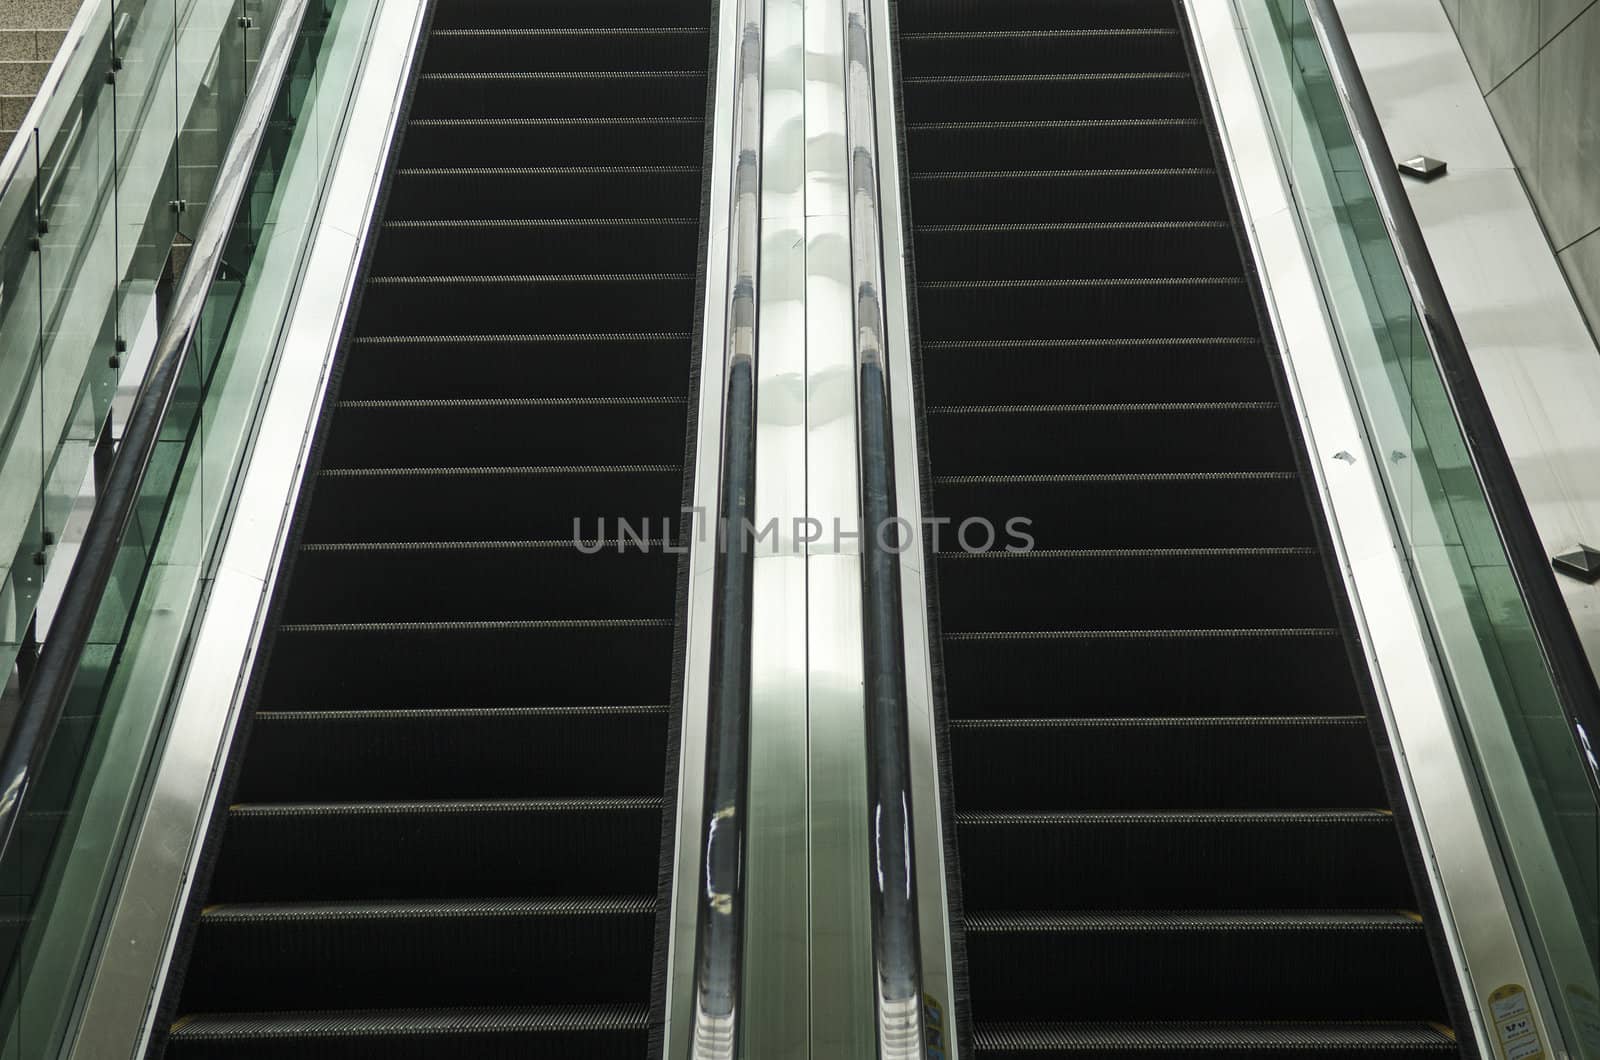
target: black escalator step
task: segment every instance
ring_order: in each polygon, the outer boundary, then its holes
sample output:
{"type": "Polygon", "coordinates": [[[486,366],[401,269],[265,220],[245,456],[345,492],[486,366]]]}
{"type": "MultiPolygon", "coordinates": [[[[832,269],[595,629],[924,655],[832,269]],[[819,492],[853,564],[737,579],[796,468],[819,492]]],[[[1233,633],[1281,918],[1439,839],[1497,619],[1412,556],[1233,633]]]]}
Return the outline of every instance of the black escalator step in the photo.
{"type": "Polygon", "coordinates": [[[1127,27],[1171,27],[1173,15],[1169,0],[1074,0],[1069,4],[1058,0],[899,0],[897,11],[898,21],[905,31],[976,29],[1036,29],[1093,28],[1111,25],[1127,27]]]}
{"type": "Polygon", "coordinates": [[[1218,402],[1079,405],[937,407],[927,410],[927,442],[935,467],[946,475],[981,474],[1003,469],[1012,474],[1092,472],[1106,473],[1175,472],[1292,471],[1294,455],[1286,444],[1286,426],[1276,402],[1218,402]]]}
{"type": "Polygon", "coordinates": [[[921,225],[916,228],[917,276],[920,283],[957,280],[982,281],[1026,280],[1041,276],[1055,279],[1156,278],[1176,275],[1213,278],[1240,275],[1240,261],[1232,230],[1221,220],[1200,221],[921,225]]]}
{"type": "Polygon", "coordinates": [[[340,389],[341,398],[358,400],[505,397],[643,397],[655,395],[688,396],[691,349],[689,332],[594,335],[492,336],[434,337],[426,340],[376,337],[358,341],[357,352],[347,359],[340,389]]]}
{"type": "Polygon", "coordinates": [[[660,526],[662,520],[680,521],[683,470],[675,463],[654,465],[382,469],[347,471],[323,469],[316,483],[303,536],[308,542],[340,542],[352,540],[406,541],[503,540],[530,537],[553,539],[574,534],[574,525],[585,528],[626,520],[635,527],[660,526]]]}
{"type": "Polygon", "coordinates": [[[1134,474],[1123,475],[1083,474],[937,476],[933,481],[935,512],[957,524],[974,517],[1002,528],[1011,517],[1026,517],[1037,548],[1275,547],[1316,544],[1301,485],[1294,472],[1134,474]]]}
{"type": "Polygon", "coordinates": [[[1055,1019],[1120,1020],[1351,1020],[1440,1019],[1445,1016],[1421,919],[1404,912],[1181,913],[973,915],[965,920],[974,1019],[980,1022],[1023,1019],[1047,1012],[1055,1019]]]}
{"type": "Polygon", "coordinates": [[[601,705],[612,703],[664,701],[670,690],[673,632],[671,621],[620,620],[613,622],[412,623],[281,628],[261,702],[268,708],[311,701],[359,702],[374,708],[401,707],[421,702],[451,702],[469,688],[480,705],[601,705]]]}
{"type": "Polygon", "coordinates": [[[914,217],[918,224],[1091,222],[1224,220],[1228,215],[1214,169],[1210,165],[1187,167],[1164,166],[1154,163],[1129,169],[1080,169],[1025,171],[955,168],[937,164],[938,159],[931,159],[911,172],[910,188],[914,217]]]}
{"type": "Polygon", "coordinates": [[[705,104],[707,74],[704,69],[682,70],[546,71],[426,73],[418,81],[411,113],[412,118],[648,117],[693,117],[698,121],[705,104]]]}
{"type": "Polygon", "coordinates": [[[1171,28],[1120,28],[960,30],[945,32],[903,32],[899,35],[904,76],[1001,73],[1012,74],[1066,72],[1089,73],[1122,72],[1187,72],[1189,68],[1181,37],[1171,28]]]}
{"type": "MultiPolygon", "coordinates": [[[[436,28],[430,37],[424,68],[429,72],[590,71],[624,69],[692,70],[708,63],[709,35],[705,27],[656,26],[652,27],[564,27],[490,26],[486,28],[436,28]]],[[[543,7],[521,1],[516,6],[532,15],[543,7]]]]}
{"type": "Polygon", "coordinates": [[[1172,338],[1251,334],[1255,329],[1254,309],[1249,290],[1239,278],[1166,276],[1131,278],[1099,277],[1061,280],[1041,279],[919,282],[920,319],[928,335],[943,341],[991,342],[995,340],[1172,338]]]}
{"type": "Polygon", "coordinates": [[[239,804],[229,807],[223,848],[209,895],[214,902],[295,901],[309,900],[540,897],[585,893],[597,895],[648,893],[655,883],[661,821],[660,797],[376,802],[239,804]],[[285,851],[339,851],[339,857],[306,858],[284,857],[285,851]]]}
{"type": "Polygon", "coordinates": [[[548,1004],[593,1004],[637,999],[649,995],[656,901],[651,897],[586,898],[543,901],[339,902],[211,905],[201,915],[180,1010],[225,1012],[467,1005],[527,1005],[532,998],[548,1004]]]}
{"type": "Polygon", "coordinates": [[[708,10],[705,0],[651,0],[647,4],[636,0],[539,0],[538,4],[524,0],[447,0],[439,5],[435,15],[434,32],[465,27],[631,27],[644,15],[653,26],[698,26],[705,22],[708,10]]]}
{"type": "Polygon", "coordinates": [[[1320,909],[1405,907],[1413,901],[1393,817],[1382,810],[1186,811],[958,813],[956,821],[963,863],[982,865],[982,872],[965,874],[964,901],[969,911],[984,912],[1046,909],[1299,908],[1320,909]]]}
{"type": "Polygon", "coordinates": [[[502,218],[580,219],[603,205],[604,219],[653,219],[671,216],[699,200],[701,168],[695,165],[633,166],[414,167],[397,170],[392,184],[386,215],[393,221],[461,220],[466,221],[502,218]]]}
{"type": "Polygon", "coordinates": [[[518,333],[532,330],[586,332],[600,322],[615,331],[676,332],[691,328],[694,282],[692,272],[645,274],[444,275],[375,277],[366,286],[357,332],[365,337],[469,332],[518,333]]]}
{"type": "Polygon", "coordinates": [[[682,397],[650,396],[627,398],[484,398],[341,402],[335,410],[323,457],[330,470],[425,466],[471,468],[502,460],[515,466],[647,464],[680,456],[687,409],[682,397]]]}
{"type": "Polygon", "coordinates": [[[1337,629],[1247,630],[1136,634],[1125,631],[1044,631],[1028,633],[960,634],[943,637],[945,672],[952,717],[1096,717],[1141,714],[1165,717],[1285,712],[1286,708],[1309,714],[1342,713],[1356,700],[1349,658],[1337,629]]]}
{"type": "Polygon", "coordinates": [[[950,751],[954,781],[963,812],[1136,811],[1188,807],[1214,810],[1319,809],[1383,805],[1387,798],[1372,755],[1371,737],[1365,716],[1257,716],[1206,717],[1040,718],[959,719],[951,723],[950,751]]]}
{"type": "MultiPolygon", "coordinates": [[[[693,218],[652,217],[608,219],[521,219],[390,222],[382,231],[374,264],[374,273],[390,277],[523,275],[612,274],[627,271],[649,274],[692,272],[697,251],[698,221],[693,218]]],[[[536,204],[537,188],[530,187],[524,193],[536,204]]]]}
{"type": "Polygon", "coordinates": [[[1206,165],[1213,160],[1207,131],[1199,118],[1131,119],[1032,121],[973,121],[909,122],[906,127],[906,149],[912,164],[920,166],[920,159],[936,160],[941,169],[1009,168],[1022,170],[1137,167],[1158,164],[1181,167],[1206,165]]]}
{"type": "Polygon", "coordinates": [[[970,121],[1003,113],[1011,120],[1087,119],[1126,119],[1195,116],[1198,112],[1197,95],[1188,74],[1175,72],[1091,74],[1073,73],[932,76],[904,80],[905,105],[909,113],[935,115],[946,121],[970,121]]]}
{"type": "Polygon", "coordinates": [[[508,542],[311,544],[303,548],[296,562],[294,584],[284,605],[281,621],[291,623],[553,618],[598,619],[622,614],[666,620],[672,618],[678,559],[658,540],[635,546],[631,541],[583,543],[570,533],[562,538],[508,542]]]}
{"type": "Polygon", "coordinates": [[[1028,403],[1044,393],[1059,401],[1082,404],[1250,401],[1274,400],[1277,393],[1259,341],[1249,337],[1200,337],[1195,339],[1139,342],[1072,341],[924,343],[921,350],[926,365],[924,394],[928,405],[984,404],[1003,405],[1028,403]]]}
{"type": "Polygon", "coordinates": [[[659,795],[666,749],[668,707],[659,705],[586,707],[420,708],[379,710],[319,709],[260,711],[255,715],[248,758],[235,798],[242,802],[456,799],[567,798],[595,796],[642,797],[659,795]]]}
{"type": "Polygon", "coordinates": [[[414,119],[408,124],[401,150],[401,164],[410,167],[448,163],[484,167],[536,165],[638,165],[693,164],[701,158],[703,121],[699,118],[533,118],[525,119],[414,119]]]}
{"type": "Polygon", "coordinates": [[[938,543],[941,605],[947,610],[944,632],[1026,630],[1044,627],[1173,629],[1332,626],[1336,620],[1320,555],[1310,547],[1206,549],[1131,549],[1006,551],[1003,546],[977,551],[987,540],[970,529],[964,545],[960,534],[941,534],[938,543]]]}
{"type": "Polygon", "coordinates": [[[441,1057],[471,1057],[475,1060],[565,1060],[576,1055],[592,1060],[632,1060],[647,1047],[649,1013],[645,1006],[605,1005],[598,1006],[372,1010],[251,1014],[206,1014],[182,1018],[172,1029],[166,1055],[176,1060],[437,1060],[441,1057]]]}
{"type": "Polygon", "coordinates": [[[1200,1022],[1074,1023],[987,1023],[974,1027],[975,1052],[986,1060],[1043,1060],[1090,1055],[1107,1060],[1135,1060],[1139,1058],[1180,1056],[1194,1060],[1266,1060],[1292,1056],[1300,1060],[1345,1060],[1353,1055],[1368,1060],[1402,1060],[1409,1057],[1454,1055],[1459,1051],[1454,1036],[1436,1024],[1375,1021],[1365,1022],[1282,1022],[1242,1023],[1200,1022]]]}

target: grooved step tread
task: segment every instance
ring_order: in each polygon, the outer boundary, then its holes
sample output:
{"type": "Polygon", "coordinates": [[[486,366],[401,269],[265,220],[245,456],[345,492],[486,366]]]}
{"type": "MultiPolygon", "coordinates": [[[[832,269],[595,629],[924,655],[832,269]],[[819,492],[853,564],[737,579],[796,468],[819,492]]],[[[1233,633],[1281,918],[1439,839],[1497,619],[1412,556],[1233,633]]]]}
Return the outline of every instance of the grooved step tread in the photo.
{"type": "Polygon", "coordinates": [[[1415,913],[1400,911],[1289,911],[1185,912],[973,913],[966,917],[966,930],[972,934],[1024,934],[1165,933],[1176,932],[1224,934],[1250,932],[1296,933],[1353,931],[1376,932],[1420,932],[1423,924],[1415,913]]]}
{"type": "Polygon", "coordinates": [[[648,1008],[636,1005],[601,1005],[468,1009],[355,1010],[351,1011],[205,1014],[182,1017],[172,1028],[172,1037],[179,1040],[235,1040],[239,1039],[443,1036],[584,1031],[643,1030],[648,1028],[648,1008]]]}
{"type": "Polygon", "coordinates": [[[1247,1054],[1330,1050],[1361,1055],[1373,1050],[1454,1053],[1456,1039],[1446,1031],[1429,1023],[1381,1022],[1255,1022],[1087,1023],[978,1023],[974,1029],[974,1043],[980,1052],[1063,1053],[1143,1052],[1180,1054],[1202,1049],[1247,1054]]]}
{"type": "Polygon", "coordinates": [[[524,900],[501,899],[491,900],[413,901],[275,902],[231,903],[209,906],[201,911],[202,923],[228,925],[279,923],[344,923],[362,921],[468,920],[484,918],[513,919],[570,918],[613,916],[654,916],[657,899],[650,897],[583,898],[524,900]]]}

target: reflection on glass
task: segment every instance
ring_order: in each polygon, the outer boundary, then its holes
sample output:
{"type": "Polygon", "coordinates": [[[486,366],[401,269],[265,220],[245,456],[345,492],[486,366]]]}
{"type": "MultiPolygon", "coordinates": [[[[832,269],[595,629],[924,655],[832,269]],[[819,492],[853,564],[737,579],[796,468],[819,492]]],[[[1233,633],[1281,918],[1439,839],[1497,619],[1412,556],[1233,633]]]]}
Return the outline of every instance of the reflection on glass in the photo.
{"type": "Polygon", "coordinates": [[[1563,1034],[1574,1056],[1600,1058],[1600,991],[1596,984],[1600,945],[1600,812],[1581,752],[1552,682],[1418,312],[1411,298],[1304,0],[1236,4],[1309,242],[1392,507],[1470,748],[1563,1034]]]}
{"type": "MultiPolygon", "coordinates": [[[[23,807],[18,834],[0,864],[0,1059],[52,1056],[64,1038],[140,801],[142,777],[161,738],[165,708],[190,626],[207,589],[207,574],[284,327],[329,166],[378,0],[311,0],[225,248],[182,360],[178,382],[65,707],[23,807]]],[[[0,410],[0,495],[5,549],[19,541],[20,565],[1,555],[0,665],[22,644],[51,546],[41,537],[78,499],[116,386],[169,298],[173,267],[201,220],[278,0],[101,0],[94,46],[80,44],[74,58],[94,54],[48,108],[70,118],[0,190],[0,394],[24,393],[16,408],[0,410]]]]}

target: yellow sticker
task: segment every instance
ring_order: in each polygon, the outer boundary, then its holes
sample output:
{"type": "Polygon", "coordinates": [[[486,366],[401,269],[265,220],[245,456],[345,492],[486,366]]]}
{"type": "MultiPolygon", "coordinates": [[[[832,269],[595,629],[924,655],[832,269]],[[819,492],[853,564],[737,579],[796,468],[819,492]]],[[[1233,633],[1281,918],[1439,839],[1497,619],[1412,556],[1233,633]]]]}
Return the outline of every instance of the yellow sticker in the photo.
{"type": "Polygon", "coordinates": [[[1491,992],[1488,998],[1488,1014],[1504,1060],[1545,1060],[1546,1054],[1538,1035],[1527,993],[1521,985],[1507,984],[1491,992]]]}

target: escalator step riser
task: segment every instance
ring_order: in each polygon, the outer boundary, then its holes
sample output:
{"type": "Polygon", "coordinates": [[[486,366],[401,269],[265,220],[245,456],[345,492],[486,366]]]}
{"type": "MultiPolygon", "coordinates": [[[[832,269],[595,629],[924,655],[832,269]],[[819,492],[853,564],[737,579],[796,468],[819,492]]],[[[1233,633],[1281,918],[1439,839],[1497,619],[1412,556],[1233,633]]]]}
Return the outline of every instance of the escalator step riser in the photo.
{"type": "Polygon", "coordinates": [[[653,168],[584,166],[541,169],[420,168],[397,173],[391,186],[387,215],[390,220],[476,220],[500,218],[531,219],[608,218],[676,218],[694,230],[698,221],[684,212],[687,204],[698,203],[701,173],[697,165],[653,168]]]}
{"type": "Polygon", "coordinates": [[[705,103],[706,81],[705,71],[624,70],[600,72],[568,72],[557,76],[530,68],[527,72],[460,75],[435,74],[420,81],[411,110],[411,118],[649,117],[700,118],[705,103]]]}
{"type": "Polygon", "coordinates": [[[1000,74],[1144,72],[1187,72],[1188,64],[1181,39],[1174,32],[1131,29],[1127,32],[1086,29],[1056,33],[1035,31],[997,32],[930,31],[915,34],[909,30],[901,39],[903,77],[996,73],[1000,74]]]}
{"type": "Polygon", "coordinates": [[[1081,120],[1192,117],[1197,115],[1197,96],[1188,76],[1140,74],[1070,75],[952,77],[917,81],[905,85],[906,105],[918,114],[937,115],[940,121],[986,120],[1000,113],[1008,120],[1081,120]]]}
{"type": "Polygon", "coordinates": [[[944,556],[939,563],[940,601],[949,610],[944,632],[1057,629],[1163,629],[1328,627],[1336,623],[1319,555],[1300,553],[1274,555],[1060,556],[995,552],[944,556]]]}
{"type": "Polygon", "coordinates": [[[1097,228],[919,228],[915,234],[917,250],[917,277],[920,282],[959,280],[1022,280],[1042,277],[1087,279],[1104,278],[1218,277],[1239,275],[1240,261],[1232,231],[1225,226],[1214,222],[1204,225],[1131,225],[1097,228]]]}
{"type": "Polygon", "coordinates": [[[918,225],[1151,221],[1156,222],[1222,220],[1228,215],[1215,175],[1209,168],[1194,172],[1169,167],[1162,159],[1149,159],[1139,167],[1157,172],[1004,172],[985,163],[974,170],[944,165],[913,168],[909,191],[918,225]]]}
{"type": "Polygon", "coordinates": [[[663,469],[526,472],[513,474],[484,473],[351,476],[323,475],[316,484],[304,533],[306,542],[572,539],[575,524],[590,538],[603,519],[608,529],[624,521],[655,540],[665,535],[658,528],[668,519],[679,533],[682,487],[681,454],[663,469]]]}
{"type": "Polygon", "coordinates": [[[553,119],[532,122],[413,120],[406,131],[399,164],[408,167],[435,167],[442,164],[469,167],[637,165],[695,165],[701,160],[703,129],[700,120],[646,119],[640,122],[582,119],[569,122],[553,119]]]}
{"type": "Polygon", "coordinates": [[[461,340],[447,343],[374,343],[365,356],[349,364],[342,378],[340,396],[346,400],[387,400],[500,398],[623,397],[689,396],[690,339],[685,333],[660,337],[638,336],[584,337],[546,341],[461,340]]]}
{"type": "Polygon", "coordinates": [[[1093,29],[1109,26],[1155,28],[1169,28],[1172,20],[1170,0],[1076,0],[1065,4],[1058,0],[899,0],[896,13],[905,32],[924,31],[1062,29],[1093,29]]]}
{"type": "Polygon", "coordinates": [[[939,473],[949,475],[1096,473],[1263,472],[1294,470],[1293,455],[1284,444],[1285,428],[1280,410],[1271,406],[1246,408],[1155,409],[1135,411],[981,411],[947,414],[931,408],[927,421],[928,445],[939,473]]]}
{"type": "Polygon", "coordinates": [[[490,628],[369,630],[280,634],[272,650],[273,664],[261,700],[266,709],[311,701],[342,704],[353,709],[405,708],[458,701],[469,694],[476,706],[604,705],[614,703],[665,702],[670,690],[673,633],[669,624],[644,626],[517,629],[490,628]]]}
{"type": "Polygon", "coordinates": [[[255,718],[247,762],[235,797],[241,802],[531,798],[659,797],[666,750],[667,720],[666,707],[596,708],[585,713],[508,709],[496,712],[453,706],[380,714],[304,709],[291,713],[261,712],[255,718]],[[594,756],[594,747],[606,747],[605,755],[594,756]]]}
{"type": "MultiPolygon", "coordinates": [[[[450,27],[439,27],[429,42],[424,68],[428,73],[551,72],[582,72],[624,70],[686,70],[704,67],[708,60],[709,39],[705,30],[666,26],[619,29],[557,29],[516,32],[515,17],[508,17],[510,28],[495,24],[450,27]]],[[[521,2],[516,6],[528,12],[540,11],[540,6],[521,2]]]]}
{"type": "Polygon", "coordinates": [[[1100,284],[1079,280],[1060,283],[944,286],[937,283],[920,283],[921,321],[927,335],[942,340],[1147,339],[1245,337],[1255,334],[1254,309],[1248,289],[1239,283],[1127,281],[1116,282],[1114,277],[1100,284]]]}
{"type": "Polygon", "coordinates": [[[443,0],[435,10],[433,31],[467,28],[556,27],[631,27],[640,25],[688,27],[705,26],[709,14],[706,0],[650,0],[649,4],[634,0],[543,0],[532,4],[525,0],[443,0]]]}
{"type": "Polygon", "coordinates": [[[390,916],[231,922],[202,917],[184,993],[186,1009],[238,1012],[340,1008],[527,1004],[532,999],[555,1004],[600,1003],[648,997],[654,929],[652,912],[575,914],[564,915],[390,916]]]}
{"type": "Polygon", "coordinates": [[[1037,1018],[1042,1012],[1059,1019],[1349,1019],[1442,1018],[1429,949],[1420,924],[1413,929],[1229,930],[1197,931],[1158,930],[991,933],[969,930],[967,937],[974,1018],[982,1020],[1037,1018]]]}
{"type": "MultiPolygon", "coordinates": [[[[617,275],[631,272],[693,274],[697,252],[697,223],[691,220],[648,223],[565,222],[552,224],[429,224],[425,226],[389,228],[382,234],[374,260],[374,274],[388,276],[617,275]]],[[[528,203],[544,211],[535,185],[524,189],[528,203]]]]}
{"type": "Polygon", "coordinates": [[[1022,1023],[983,1024],[974,1029],[975,1054],[988,1060],[1060,1060],[1090,1056],[1126,1060],[1179,1056],[1204,1060],[1265,1060],[1292,1056],[1298,1060],[1403,1060],[1407,1058],[1455,1055],[1455,1041],[1430,1024],[1392,1021],[1334,1022],[1173,1022],[1157,1023],[1026,1024],[1022,1023]]]}
{"type": "Polygon", "coordinates": [[[571,278],[498,278],[492,281],[457,281],[444,278],[410,282],[370,284],[363,300],[358,335],[375,336],[475,333],[587,333],[603,327],[610,332],[684,332],[692,327],[693,276],[682,274],[592,277],[579,273],[571,278]]]}
{"type": "Polygon", "coordinates": [[[1206,131],[1197,121],[1163,121],[1155,122],[1111,122],[1067,127],[1023,121],[1008,121],[987,125],[949,124],[907,125],[906,148],[913,162],[921,157],[938,158],[941,170],[1019,169],[1026,170],[1142,168],[1156,166],[1185,168],[1211,165],[1212,157],[1206,131]]]}
{"type": "Polygon", "coordinates": [[[283,621],[293,623],[539,619],[673,618],[678,558],[658,546],[628,547],[623,551],[600,547],[591,555],[579,550],[570,533],[554,547],[473,548],[302,552],[297,561],[295,584],[285,605],[283,621]]]}
{"type": "Polygon", "coordinates": [[[963,812],[1003,812],[1165,810],[1181,807],[1216,809],[1334,809],[1383,805],[1387,799],[1371,755],[1371,737],[1364,717],[1314,721],[1236,718],[1219,724],[1186,720],[1163,724],[1135,720],[1090,725],[994,724],[957,727],[950,739],[953,772],[963,812]]]}
{"type": "Polygon", "coordinates": [[[1382,814],[1279,818],[1221,814],[1189,816],[1158,814],[1128,817],[1049,818],[995,823],[957,822],[961,857],[985,868],[965,879],[963,898],[969,912],[992,911],[1207,908],[1221,910],[1256,908],[1403,908],[1412,901],[1394,823],[1382,814]]]}
{"type": "Polygon", "coordinates": [[[1069,404],[1270,401],[1277,399],[1270,379],[1260,371],[1261,350],[1256,344],[1195,342],[1120,346],[1104,345],[994,344],[923,350],[924,358],[936,362],[937,370],[929,379],[924,398],[932,407],[963,404],[1018,405],[1030,403],[1046,392],[1069,404]]]}
{"type": "Polygon", "coordinates": [[[639,804],[539,803],[462,804],[454,811],[422,803],[388,807],[286,806],[267,813],[237,806],[228,816],[226,846],[219,859],[210,897],[215,902],[538,897],[560,897],[574,894],[621,895],[651,892],[655,886],[661,815],[657,798],[639,804]],[[340,856],[313,861],[282,857],[284,851],[338,851],[340,856]]]}
{"type": "Polygon", "coordinates": [[[1096,717],[1142,715],[1161,717],[1279,713],[1327,714],[1344,712],[1356,699],[1344,644],[1333,636],[1281,637],[1241,636],[1215,639],[1147,638],[944,640],[943,657],[952,717],[1096,717]]]}
{"type": "Polygon", "coordinates": [[[1316,542],[1299,481],[1290,476],[1268,478],[1075,481],[941,481],[934,485],[934,510],[957,526],[969,519],[979,519],[1001,528],[1013,517],[1029,518],[1036,549],[1262,547],[1310,546],[1316,542]]]}
{"type": "Polygon", "coordinates": [[[369,468],[524,466],[658,465],[680,461],[687,409],[682,402],[614,405],[582,404],[537,406],[497,405],[356,406],[336,409],[324,454],[325,468],[369,468]]]}
{"type": "Polygon", "coordinates": [[[645,1053],[649,1041],[646,1029],[629,1029],[597,1031],[499,1032],[415,1035],[385,1031],[364,1036],[336,1036],[316,1033],[270,1038],[230,1038],[223,1040],[193,1040],[174,1038],[164,1054],[171,1060],[571,1060],[574,1056],[590,1060],[634,1060],[645,1053]]]}

